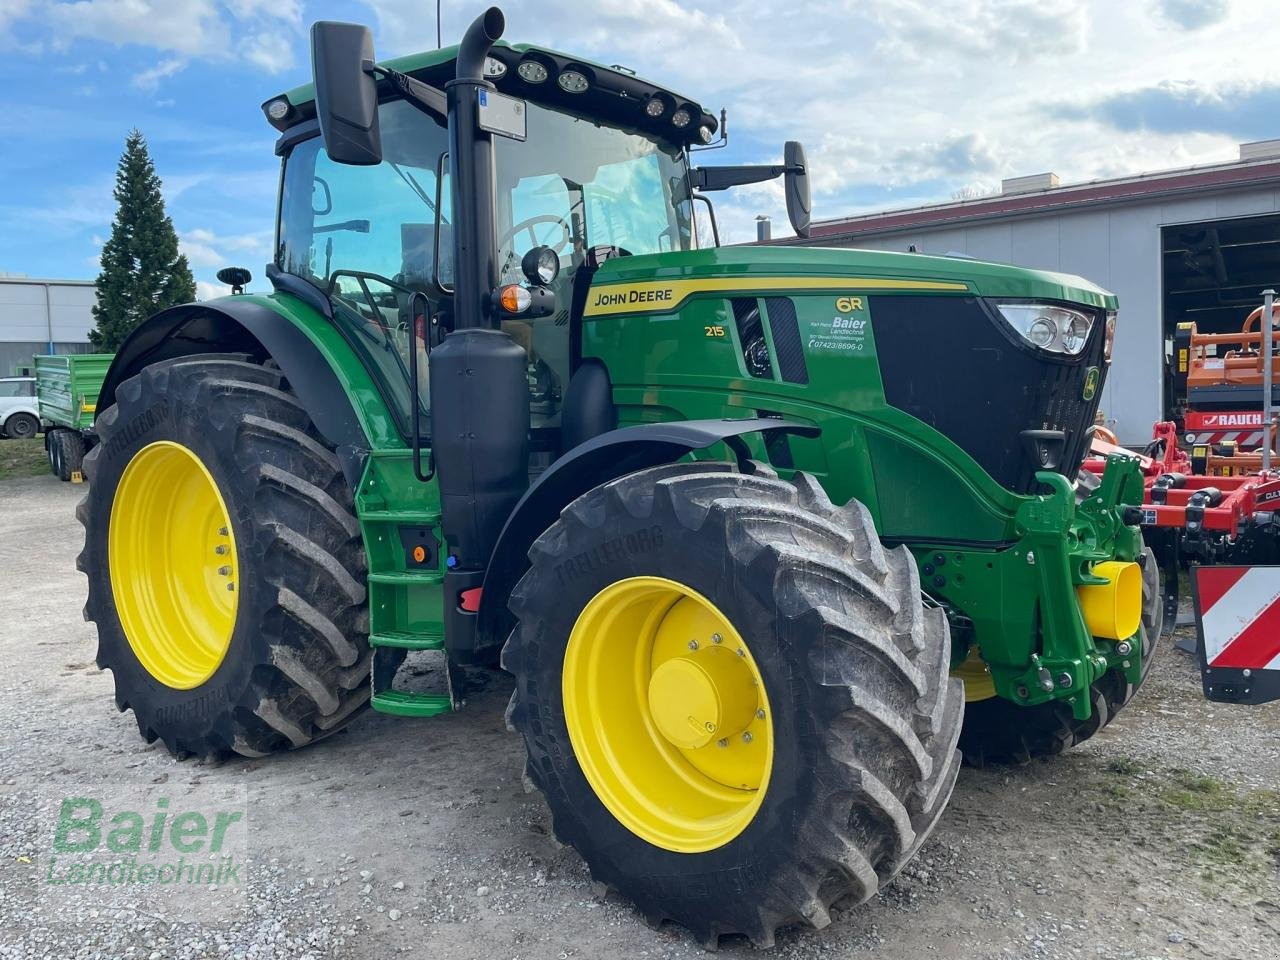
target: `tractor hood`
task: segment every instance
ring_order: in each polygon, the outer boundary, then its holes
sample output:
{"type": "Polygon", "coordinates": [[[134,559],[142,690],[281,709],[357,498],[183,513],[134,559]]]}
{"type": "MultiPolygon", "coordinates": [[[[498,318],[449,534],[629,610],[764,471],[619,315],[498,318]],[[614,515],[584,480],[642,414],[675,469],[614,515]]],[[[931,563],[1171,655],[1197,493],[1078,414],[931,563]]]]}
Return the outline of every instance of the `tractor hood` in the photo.
{"type": "MultiPolygon", "coordinates": [[[[1110,292],[1078,276],[961,258],[841,248],[761,246],[733,246],[680,253],[615,258],[604,263],[595,277],[586,314],[633,312],[656,307],[653,301],[638,303],[636,311],[615,309],[624,304],[601,303],[597,294],[605,295],[607,285],[643,282],[662,298],[664,282],[673,298],[687,284],[691,293],[710,284],[737,291],[772,289],[913,291],[974,296],[1061,301],[1107,310],[1116,309],[1116,298],[1110,292]]],[[[661,307],[672,308],[677,304],[663,301],[661,307]]]]}

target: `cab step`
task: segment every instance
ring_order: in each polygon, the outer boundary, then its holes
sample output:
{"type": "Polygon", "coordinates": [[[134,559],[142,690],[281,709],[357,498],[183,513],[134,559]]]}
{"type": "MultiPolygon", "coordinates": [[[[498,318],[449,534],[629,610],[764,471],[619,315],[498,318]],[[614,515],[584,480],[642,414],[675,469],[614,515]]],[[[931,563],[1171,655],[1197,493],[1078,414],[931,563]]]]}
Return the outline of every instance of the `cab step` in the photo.
{"type": "Polygon", "coordinates": [[[440,650],[444,648],[444,631],[442,626],[414,632],[397,631],[369,634],[369,643],[371,647],[395,648],[409,650],[440,650]]]}
{"type": "Polygon", "coordinates": [[[373,694],[370,702],[373,709],[378,712],[404,717],[422,718],[438,716],[452,712],[453,706],[450,696],[445,694],[422,694],[396,690],[385,690],[373,694]]]}
{"type": "Polygon", "coordinates": [[[438,570],[421,570],[417,571],[400,571],[372,572],[368,574],[368,582],[372,584],[384,584],[396,586],[433,585],[443,583],[444,573],[438,570]]]}
{"type": "Polygon", "coordinates": [[[440,522],[440,513],[436,511],[380,509],[378,510],[366,510],[360,513],[360,519],[364,521],[391,522],[421,526],[434,526],[440,522]]]}

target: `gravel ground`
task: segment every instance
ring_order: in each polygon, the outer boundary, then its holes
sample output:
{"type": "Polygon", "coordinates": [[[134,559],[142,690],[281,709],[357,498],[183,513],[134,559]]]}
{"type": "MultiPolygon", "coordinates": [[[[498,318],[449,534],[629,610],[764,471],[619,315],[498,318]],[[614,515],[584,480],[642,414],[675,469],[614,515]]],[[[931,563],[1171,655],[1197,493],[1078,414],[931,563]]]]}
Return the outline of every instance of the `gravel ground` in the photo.
{"type": "MultiPolygon", "coordinates": [[[[300,753],[257,761],[181,764],[139,738],[131,716],[114,710],[111,679],[92,666],[97,638],[80,617],[86,586],[73,564],[83,536],[72,514],[81,489],[44,477],[0,482],[0,569],[6,573],[8,599],[0,631],[0,836],[0,958],[389,957],[403,954],[447,958],[697,958],[704,953],[680,928],[649,929],[624,901],[596,898],[579,856],[552,841],[544,803],[521,788],[521,746],[501,723],[509,686],[498,673],[461,714],[419,722],[365,714],[348,732],[300,753]],[[177,921],[165,914],[109,908],[73,921],[41,887],[41,860],[51,826],[29,803],[34,793],[102,783],[243,789],[249,804],[249,862],[241,908],[217,923],[177,921]]],[[[1205,703],[1192,659],[1167,647],[1140,697],[1104,734],[1056,762],[963,773],[950,807],[920,857],[873,902],[834,915],[825,931],[782,933],[774,956],[786,958],[873,956],[877,958],[1280,958],[1280,705],[1249,709],[1205,703]]],[[[746,943],[724,942],[721,956],[757,954],[746,943]]]]}

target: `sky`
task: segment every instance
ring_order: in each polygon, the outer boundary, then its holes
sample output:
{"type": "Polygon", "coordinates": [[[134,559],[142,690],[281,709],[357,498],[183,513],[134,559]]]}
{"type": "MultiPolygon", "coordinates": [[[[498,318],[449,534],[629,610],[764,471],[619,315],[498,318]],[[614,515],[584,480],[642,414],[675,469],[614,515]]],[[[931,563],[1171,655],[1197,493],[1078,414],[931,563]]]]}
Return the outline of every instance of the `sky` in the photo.
{"type": "MultiPolygon", "coordinates": [[[[952,199],[958,192],[996,190],[1002,178],[1051,171],[1071,182],[1236,159],[1238,142],[1280,137],[1280,84],[1274,64],[1280,33],[1273,0],[592,0],[507,0],[507,37],[626,66],[729,116],[730,146],[703,158],[708,163],[779,162],[783,140],[799,139],[807,148],[816,219],[952,199]]],[[[379,58],[435,47],[435,10],[420,0],[0,0],[0,273],[92,280],[114,210],[111,193],[117,161],[130,128],[143,131],[164,186],[165,200],[204,297],[228,292],[213,279],[222,265],[246,265],[260,278],[271,248],[279,165],[260,103],[310,78],[307,29],[317,19],[349,20],[373,26],[379,58]]],[[[772,215],[777,236],[789,234],[780,184],[772,182],[715,195],[723,240],[754,239],[756,214],[772,215]]],[[[445,43],[456,41],[481,4],[442,0],[445,43]]]]}

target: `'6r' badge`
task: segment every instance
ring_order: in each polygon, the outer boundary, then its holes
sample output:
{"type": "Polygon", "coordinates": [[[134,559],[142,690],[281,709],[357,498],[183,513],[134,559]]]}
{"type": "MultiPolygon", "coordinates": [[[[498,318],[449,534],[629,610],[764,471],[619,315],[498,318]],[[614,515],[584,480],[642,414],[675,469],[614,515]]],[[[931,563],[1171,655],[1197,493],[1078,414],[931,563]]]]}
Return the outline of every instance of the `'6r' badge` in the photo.
{"type": "Polygon", "coordinates": [[[1087,369],[1082,394],[1083,400],[1087,401],[1091,401],[1094,397],[1097,391],[1100,373],[1098,366],[1092,366],[1087,369]]]}

